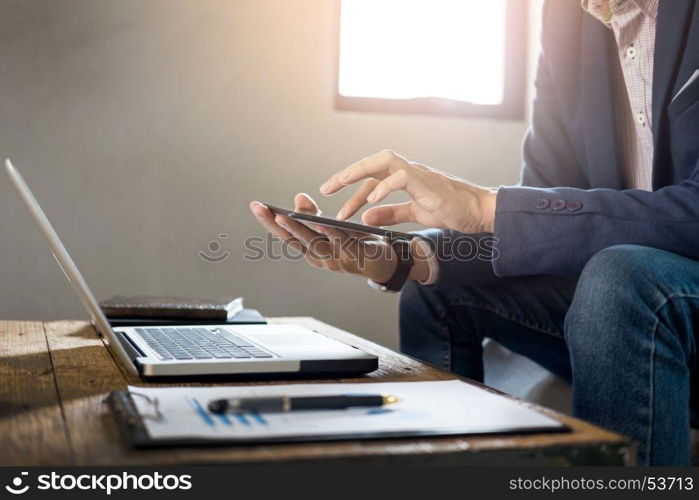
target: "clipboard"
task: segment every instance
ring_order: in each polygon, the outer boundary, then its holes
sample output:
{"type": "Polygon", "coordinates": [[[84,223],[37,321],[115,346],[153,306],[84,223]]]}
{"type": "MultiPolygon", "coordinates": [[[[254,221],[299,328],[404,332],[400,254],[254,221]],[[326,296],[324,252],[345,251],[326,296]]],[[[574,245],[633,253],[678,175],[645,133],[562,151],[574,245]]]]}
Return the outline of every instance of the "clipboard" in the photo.
{"type": "Polygon", "coordinates": [[[111,409],[115,418],[121,436],[133,447],[139,448],[152,447],[154,444],[149,436],[141,416],[136,407],[133,401],[131,393],[123,391],[114,391],[109,394],[105,400],[111,409]]]}
{"type": "MultiPolygon", "coordinates": [[[[455,381],[351,384],[312,384],[277,386],[148,388],[131,386],[128,391],[111,392],[105,401],[111,408],[122,436],[133,448],[150,448],[180,446],[219,446],[332,441],[361,439],[365,440],[463,435],[519,434],[568,432],[569,428],[554,418],[543,414],[521,402],[454,380],[455,381]],[[356,393],[358,387],[376,388],[381,393],[384,387],[408,394],[418,394],[422,391],[433,399],[431,408],[438,409],[440,405],[434,406],[435,384],[440,384],[444,391],[456,394],[463,390],[480,400],[476,404],[486,401],[482,417],[473,416],[461,419],[459,414],[435,417],[427,412],[415,416],[415,402],[402,410],[361,409],[351,413],[347,410],[324,412],[293,412],[283,415],[270,414],[263,417],[272,424],[267,431],[231,433],[205,434],[212,430],[199,422],[202,427],[201,433],[196,432],[199,417],[213,421],[217,416],[197,415],[192,409],[191,421],[186,420],[182,432],[165,432],[157,430],[167,418],[167,405],[189,395],[225,391],[243,391],[258,390],[268,394],[274,390],[293,393],[297,391],[336,393],[339,387],[351,387],[349,392],[356,393]],[[509,413],[509,417],[497,419],[487,414],[487,401],[491,401],[491,410],[509,413]],[[287,432],[280,432],[277,425],[298,424],[287,432]],[[406,424],[405,414],[414,419],[414,423],[406,424]],[[160,394],[163,400],[165,408],[161,407],[160,394]],[[406,387],[420,385],[425,387],[406,387]]],[[[442,413],[449,413],[449,408],[443,407],[442,413]]],[[[221,424],[216,420],[211,427],[221,424]]],[[[197,410],[202,413],[204,404],[197,410]]]]}

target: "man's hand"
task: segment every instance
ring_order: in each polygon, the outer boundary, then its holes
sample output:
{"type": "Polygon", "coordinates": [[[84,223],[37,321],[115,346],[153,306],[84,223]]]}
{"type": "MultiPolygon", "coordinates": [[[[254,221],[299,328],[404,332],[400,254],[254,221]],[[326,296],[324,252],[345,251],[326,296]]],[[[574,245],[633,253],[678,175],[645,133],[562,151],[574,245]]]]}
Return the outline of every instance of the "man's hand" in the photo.
{"type": "Polygon", "coordinates": [[[364,213],[362,219],[365,224],[375,226],[391,225],[404,222],[416,222],[425,226],[456,230],[464,233],[493,232],[497,191],[476,185],[417,163],[412,163],[390,150],[385,150],[351,165],[332,176],[319,190],[325,195],[332,195],[346,186],[365,179],[362,185],[338,212],[337,218],[343,220],[349,218],[367,203],[377,204],[393,191],[405,191],[411,198],[410,202],[372,207],[364,213]]]}
{"type": "MultiPolygon", "coordinates": [[[[392,249],[384,240],[361,233],[350,233],[337,229],[316,225],[308,225],[281,215],[275,215],[264,205],[255,201],[250,204],[251,210],[260,223],[271,233],[296,250],[302,253],[309,264],[314,267],[335,271],[361,275],[380,283],[388,281],[395,269],[397,261],[392,249]]],[[[413,239],[412,249],[415,262],[408,279],[426,280],[430,272],[422,249],[416,247],[417,239],[413,239]]],[[[296,194],[294,210],[314,214],[320,213],[316,204],[307,194],[296,194]]]]}

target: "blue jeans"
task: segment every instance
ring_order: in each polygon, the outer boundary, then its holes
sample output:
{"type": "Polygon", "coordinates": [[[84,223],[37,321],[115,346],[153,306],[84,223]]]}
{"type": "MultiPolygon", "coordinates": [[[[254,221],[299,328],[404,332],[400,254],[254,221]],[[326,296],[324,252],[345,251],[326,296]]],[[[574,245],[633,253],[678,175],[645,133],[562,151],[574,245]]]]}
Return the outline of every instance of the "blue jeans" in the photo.
{"type": "Polygon", "coordinates": [[[660,250],[630,245],[608,247],[590,259],[580,276],[570,277],[537,276],[501,280],[496,283],[441,290],[410,283],[402,292],[400,306],[401,349],[405,353],[479,382],[483,380],[482,341],[488,337],[531,359],[573,384],[573,413],[577,417],[628,436],[638,443],[638,465],[688,465],[690,461],[690,408],[696,408],[699,384],[696,331],[699,327],[699,262],[660,250]]]}

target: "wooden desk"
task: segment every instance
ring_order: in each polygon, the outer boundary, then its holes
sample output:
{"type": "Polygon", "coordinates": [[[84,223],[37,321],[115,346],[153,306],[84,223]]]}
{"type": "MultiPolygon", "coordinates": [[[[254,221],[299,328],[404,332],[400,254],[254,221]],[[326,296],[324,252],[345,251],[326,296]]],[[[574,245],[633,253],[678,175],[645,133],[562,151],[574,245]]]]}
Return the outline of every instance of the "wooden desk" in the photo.
{"type": "MultiPolygon", "coordinates": [[[[143,384],[124,375],[92,327],[88,323],[72,321],[40,322],[0,321],[0,465],[144,465],[233,464],[336,461],[369,463],[484,464],[512,465],[519,464],[559,465],[574,464],[627,464],[632,462],[634,448],[628,439],[578,420],[546,410],[540,410],[563,420],[573,431],[568,433],[463,437],[422,438],[206,448],[177,448],[157,450],[135,450],[129,448],[118,433],[113,417],[103,401],[109,391],[126,388],[127,383],[143,384]]],[[[303,324],[327,335],[355,345],[380,356],[380,369],[366,377],[339,380],[343,382],[447,380],[455,376],[310,318],[276,318],[274,322],[303,324]]]]}

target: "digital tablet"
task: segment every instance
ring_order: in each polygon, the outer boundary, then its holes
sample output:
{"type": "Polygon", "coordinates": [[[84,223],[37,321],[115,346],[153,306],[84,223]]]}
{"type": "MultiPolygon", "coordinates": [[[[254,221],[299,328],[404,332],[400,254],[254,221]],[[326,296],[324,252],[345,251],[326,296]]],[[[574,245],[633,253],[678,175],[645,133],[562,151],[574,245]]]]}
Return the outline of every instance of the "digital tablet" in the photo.
{"type": "Polygon", "coordinates": [[[281,208],[265,203],[264,204],[269,210],[276,215],[282,215],[297,220],[354,232],[366,233],[391,239],[398,239],[411,240],[415,235],[407,233],[351,222],[334,219],[281,208]]]}

